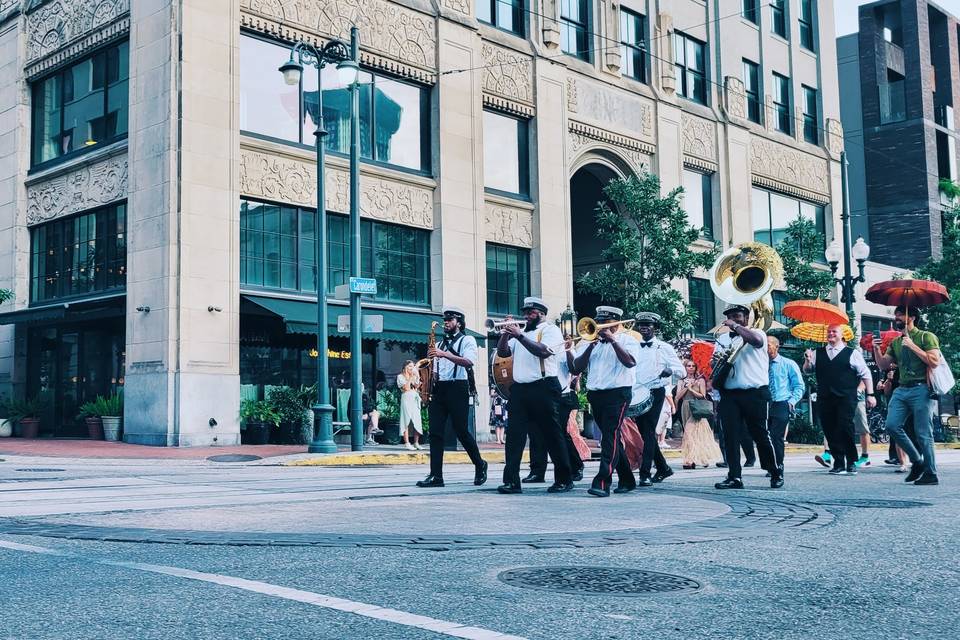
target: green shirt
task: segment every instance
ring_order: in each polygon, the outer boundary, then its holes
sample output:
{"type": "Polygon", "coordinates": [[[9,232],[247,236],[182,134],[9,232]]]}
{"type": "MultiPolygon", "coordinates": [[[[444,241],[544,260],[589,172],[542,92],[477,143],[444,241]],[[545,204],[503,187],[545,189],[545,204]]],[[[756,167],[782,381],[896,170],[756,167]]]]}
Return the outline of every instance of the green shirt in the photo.
{"type": "MultiPolygon", "coordinates": [[[[927,381],[927,365],[911,350],[902,346],[902,337],[898,337],[891,343],[889,352],[899,367],[899,384],[907,384],[927,381]]],[[[939,348],[939,342],[937,336],[930,332],[914,329],[909,332],[910,339],[925,352],[939,348]]]]}

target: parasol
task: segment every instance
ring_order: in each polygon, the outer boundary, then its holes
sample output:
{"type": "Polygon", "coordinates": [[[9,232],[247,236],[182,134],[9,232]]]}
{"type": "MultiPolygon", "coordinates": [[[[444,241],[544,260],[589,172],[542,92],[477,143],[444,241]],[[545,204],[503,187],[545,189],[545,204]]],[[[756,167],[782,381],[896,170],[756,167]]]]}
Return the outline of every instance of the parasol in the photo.
{"type": "MultiPolygon", "coordinates": [[[[799,339],[812,342],[827,343],[827,333],[828,325],[807,322],[803,322],[791,328],[790,334],[799,339]]],[[[842,340],[847,341],[852,340],[854,336],[852,328],[844,323],[842,331],[842,340]]]]}
{"type": "Polygon", "coordinates": [[[945,287],[938,282],[926,280],[892,280],[873,284],[864,295],[868,301],[887,306],[902,306],[906,308],[923,308],[937,305],[949,301],[950,297],[945,287]]]}
{"type": "Polygon", "coordinates": [[[711,343],[703,341],[695,341],[690,348],[690,359],[694,362],[700,374],[709,379],[712,374],[712,365],[711,361],[716,347],[711,343]]]}
{"type": "Polygon", "coordinates": [[[819,300],[797,300],[786,303],[782,310],[782,315],[804,323],[812,323],[826,325],[838,324],[846,325],[849,321],[845,312],[835,305],[819,300]]]}

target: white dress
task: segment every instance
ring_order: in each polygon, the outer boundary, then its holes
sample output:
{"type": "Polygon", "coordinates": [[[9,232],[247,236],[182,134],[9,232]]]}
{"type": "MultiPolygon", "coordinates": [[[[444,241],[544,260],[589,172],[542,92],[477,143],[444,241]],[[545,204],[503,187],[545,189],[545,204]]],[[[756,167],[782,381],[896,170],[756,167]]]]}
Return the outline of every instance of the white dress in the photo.
{"type": "MultiPolygon", "coordinates": [[[[400,403],[400,424],[401,434],[405,432],[411,425],[418,434],[423,434],[423,430],[421,422],[421,401],[419,391],[415,388],[411,387],[408,391],[402,392],[400,403]]],[[[402,389],[405,386],[411,385],[413,381],[407,379],[405,375],[402,373],[397,376],[397,386],[402,389]]]]}

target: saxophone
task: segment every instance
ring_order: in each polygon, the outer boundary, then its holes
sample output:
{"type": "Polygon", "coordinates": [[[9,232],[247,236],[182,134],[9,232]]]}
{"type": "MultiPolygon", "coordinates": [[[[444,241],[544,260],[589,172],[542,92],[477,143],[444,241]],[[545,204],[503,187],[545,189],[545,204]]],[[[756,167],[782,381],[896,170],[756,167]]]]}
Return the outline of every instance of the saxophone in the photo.
{"type": "MultiPolygon", "coordinates": [[[[415,364],[415,368],[419,370],[420,380],[419,392],[422,404],[428,404],[431,398],[433,382],[436,369],[434,359],[429,357],[421,359],[415,364]]],[[[428,335],[428,349],[436,347],[436,329],[439,323],[433,320],[428,335]]]]}

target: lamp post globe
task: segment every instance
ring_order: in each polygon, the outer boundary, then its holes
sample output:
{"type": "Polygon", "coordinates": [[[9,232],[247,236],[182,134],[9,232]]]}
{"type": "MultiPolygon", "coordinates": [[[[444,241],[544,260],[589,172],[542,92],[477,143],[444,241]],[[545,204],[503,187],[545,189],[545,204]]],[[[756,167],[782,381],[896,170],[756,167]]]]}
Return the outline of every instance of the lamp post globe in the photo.
{"type": "Polygon", "coordinates": [[[852,257],[859,262],[864,262],[869,258],[870,252],[869,244],[868,246],[861,235],[852,247],[852,257]]]}
{"type": "Polygon", "coordinates": [[[303,70],[303,66],[294,60],[292,51],[291,54],[290,59],[279,68],[279,70],[283,75],[285,84],[292,86],[297,86],[300,82],[303,70]]]}
{"type": "Polygon", "coordinates": [[[346,59],[337,64],[338,81],[341,87],[351,87],[358,81],[359,75],[359,66],[357,62],[351,59],[346,59]]]}
{"type": "Polygon", "coordinates": [[[834,239],[825,250],[824,255],[828,263],[835,264],[839,263],[842,258],[843,253],[839,243],[834,239]]]}

